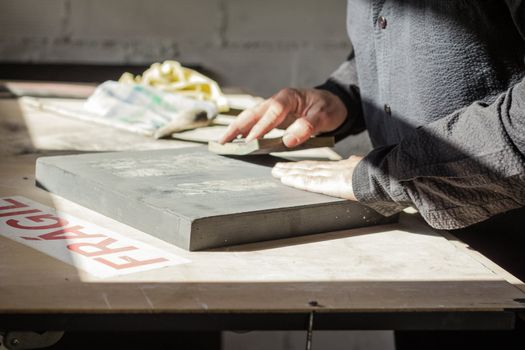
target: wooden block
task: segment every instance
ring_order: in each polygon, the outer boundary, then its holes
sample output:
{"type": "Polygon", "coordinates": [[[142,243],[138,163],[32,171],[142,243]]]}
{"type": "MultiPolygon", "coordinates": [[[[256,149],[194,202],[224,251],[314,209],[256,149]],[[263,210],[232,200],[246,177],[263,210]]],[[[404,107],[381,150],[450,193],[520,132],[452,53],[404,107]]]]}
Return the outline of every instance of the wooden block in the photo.
{"type": "Polygon", "coordinates": [[[232,142],[223,144],[213,141],[208,144],[209,151],[217,154],[226,155],[234,155],[238,156],[245,155],[256,155],[307,149],[325,147],[334,147],[335,141],[333,137],[313,137],[297,147],[291,148],[286,147],[283,142],[281,137],[277,138],[265,138],[248,142],[243,139],[237,139],[232,142]]]}
{"type": "Polygon", "coordinates": [[[269,156],[256,156],[243,159],[220,156],[206,151],[205,146],[185,149],[104,153],[38,158],[36,166],[36,180],[38,186],[150,234],[188,250],[197,250],[230,245],[373,225],[393,221],[358,203],[314,193],[299,190],[286,186],[271,176],[271,166],[279,159],[269,156]]]}

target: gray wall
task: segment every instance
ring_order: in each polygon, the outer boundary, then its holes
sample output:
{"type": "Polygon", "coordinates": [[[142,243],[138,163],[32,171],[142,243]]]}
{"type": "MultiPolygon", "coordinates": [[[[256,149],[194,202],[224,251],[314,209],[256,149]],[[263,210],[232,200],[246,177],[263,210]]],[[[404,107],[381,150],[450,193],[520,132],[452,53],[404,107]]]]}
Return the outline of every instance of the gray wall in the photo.
{"type": "Polygon", "coordinates": [[[339,0],[154,0],[0,0],[0,61],[23,62],[95,63],[133,63],[146,64],[167,59],[174,59],[189,63],[201,64],[217,75],[223,84],[244,87],[256,94],[267,96],[285,86],[308,87],[319,83],[342,62],[350,50],[345,27],[345,0],[339,0]]]}

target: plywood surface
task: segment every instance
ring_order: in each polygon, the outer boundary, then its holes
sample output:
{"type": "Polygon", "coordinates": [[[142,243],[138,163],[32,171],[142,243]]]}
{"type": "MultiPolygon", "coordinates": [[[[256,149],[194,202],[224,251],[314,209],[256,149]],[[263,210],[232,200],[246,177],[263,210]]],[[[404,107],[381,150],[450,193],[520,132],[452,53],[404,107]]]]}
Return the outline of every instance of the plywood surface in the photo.
{"type": "Polygon", "coordinates": [[[160,149],[190,147],[196,144],[173,140],[157,140],[128,132],[116,130],[110,127],[101,126],[72,118],[55,115],[49,112],[36,110],[26,106],[14,99],[0,99],[0,156],[6,156],[32,153],[47,154],[58,154],[107,151],[160,149]]]}
{"type": "MultiPolygon", "coordinates": [[[[500,270],[491,267],[483,257],[469,254],[466,247],[453,243],[421,222],[417,215],[403,214],[398,224],[341,231],[197,252],[189,252],[69,201],[34,187],[34,164],[38,154],[27,154],[0,158],[0,196],[20,195],[191,260],[188,264],[103,279],[94,277],[76,268],[4,237],[0,237],[0,314],[49,313],[99,313],[110,314],[131,312],[144,313],[182,312],[201,313],[229,312],[250,313],[319,311],[330,312],[499,311],[524,307],[514,299],[524,298],[524,293],[507,281],[508,277],[500,270]],[[316,301],[319,306],[311,306],[310,301],[316,301]]],[[[36,148],[61,142],[61,117],[28,115],[20,125],[29,142],[36,148]],[[54,127],[46,125],[45,120],[55,122],[54,127]],[[45,135],[54,135],[44,143],[45,135]]],[[[62,143],[66,150],[74,145],[80,148],[109,145],[109,140],[97,140],[108,136],[99,129],[76,121],[91,138],[62,143]]],[[[7,119],[5,109],[0,108],[0,116],[4,123],[7,119]]]]}
{"type": "Polygon", "coordinates": [[[199,252],[188,252],[73,203],[34,187],[33,165],[35,157],[30,155],[3,160],[0,196],[21,195],[160,248],[189,259],[192,263],[129,275],[102,279],[96,278],[62,262],[5,238],[0,238],[0,311],[5,312],[31,312],[40,311],[81,312],[169,311],[203,312],[228,310],[265,312],[272,311],[304,311],[312,308],[308,303],[312,300],[319,301],[325,311],[490,310],[522,307],[512,299],[521,298],[524,294],[487,267],[439,234],[429,229],[416,217],[404,214],[399,224],[349,230],[199,252]]]}

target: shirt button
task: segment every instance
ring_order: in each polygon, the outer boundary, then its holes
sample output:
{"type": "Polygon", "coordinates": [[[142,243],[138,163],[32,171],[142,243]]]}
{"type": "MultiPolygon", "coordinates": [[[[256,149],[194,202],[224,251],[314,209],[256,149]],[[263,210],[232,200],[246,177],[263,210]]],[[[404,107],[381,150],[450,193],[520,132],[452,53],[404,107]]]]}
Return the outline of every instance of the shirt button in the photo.
{"type": "Polygon", "coordinates": [[[385,17],[383,16],[379,16],[378,21],[379,28],[384,29],[385,29],[387,25],[387,21],[385,17]]]}
{"type": "Polygon", "coordinates": [[[388,113],[386,114],[391,115],[391,108],[389,104],[384,104],[384,109],[385,113],[388,113]]]}

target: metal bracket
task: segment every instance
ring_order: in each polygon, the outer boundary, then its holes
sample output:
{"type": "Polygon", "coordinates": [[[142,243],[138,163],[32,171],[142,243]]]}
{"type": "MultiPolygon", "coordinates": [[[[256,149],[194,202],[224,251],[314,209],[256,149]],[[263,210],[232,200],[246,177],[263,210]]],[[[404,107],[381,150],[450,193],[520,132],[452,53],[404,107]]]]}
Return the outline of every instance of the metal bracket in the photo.
{"type": "Polygon", "coordinates": [[[307,332],[306,345],[306,350],[311,350],[312,344],[313,327],[314,315],[314,311],[310,312],[309,317],[307,332]]]}
{"type": "Polygon", "coordinates": [[[24,350],[44,348],[54,345],[62,338],[64,332],[60,331],[33,332],[27,331],[9,331],[7,332],[0,332],[0,350],[24,350]]]}

